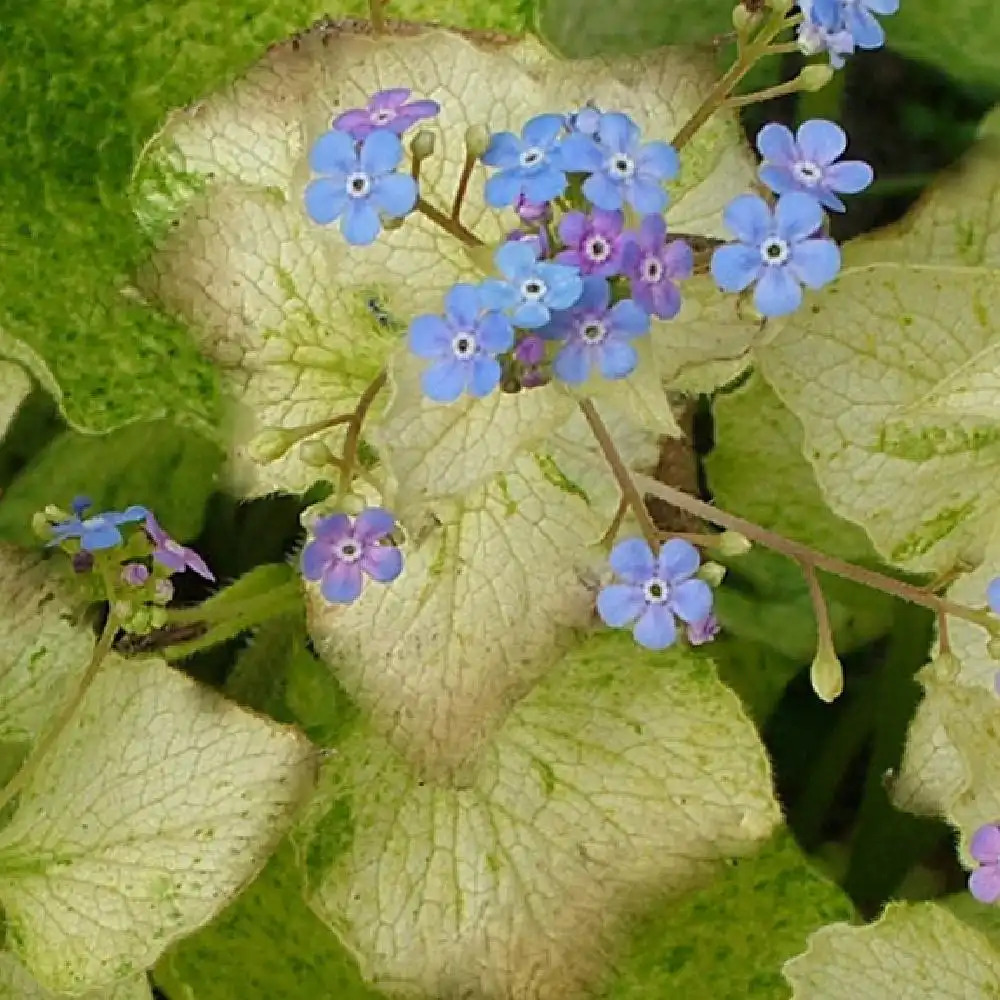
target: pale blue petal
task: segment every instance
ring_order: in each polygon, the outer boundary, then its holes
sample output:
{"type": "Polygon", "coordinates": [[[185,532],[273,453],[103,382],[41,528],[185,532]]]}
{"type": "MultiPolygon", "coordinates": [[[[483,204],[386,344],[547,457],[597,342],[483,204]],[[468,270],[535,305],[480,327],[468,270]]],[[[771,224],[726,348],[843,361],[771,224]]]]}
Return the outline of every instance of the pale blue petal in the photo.
{"type": "Polygon", "coordinates": [[[340,227],[342,233],[347,242],[353,245],[362,246],[370,245],[377,238],[381,225],[377,212],[366,200],[351,199],[347,205],[341,218],[340,227]]]}
{"type": "Polygon", "coordinates": [[[560,349],[553,363],[553,371],[557,378],[570,385],[577,385],[586,381],[590,373],[591,363],[590,353],[585,346],[578,340],[571,340],[560,349]]]}
{"type": "Polygon", "coordinates": [[[846,148],[847,140],[846,134],[842,128],[834,122],[823,119],[812,119],[803,123],[798,129],[796,135],[801,158],[822,166],[827,166],[840,157],[846,148]]]}
{"type": "Polygon", "coordinates": [[[591,137],[580,133],[573,133],[563,139],[553,152],[552,161],[566,171],[591,173],[600,170],[603,162],[603,156],[600,149],[591,137]]]}
{"type": "Polygon", "coordinates": [[[852,5],[845,10],[845,18],[847,27],[857,46],[862,49],[870,50],[882,47],[885,41],[885,34],[881,25],[871,13],[859,7],[852,5]]]}
{"type": "Polygon", "coordinates": [[[992,611],[996,614],[1000,614],[1000,577],[992,579],[987,587],[987,600],[992,611]]]}
{"type": "Polygon", "coordinates": [[[476,328],[476,335],[479,346],[485,353],[494,355],[508,351],[514,346],[514,333],[512,325],[507,317],[498,312],[488,312],[481,318],[476,328]]]}
{"type": "Polygon", "coordinates": [[[584,182],[582,190],[585,197],[596,207],[609,211],[620,209],[623,204],[623,191],[621,185],[614,183],[604,172],[595,172],[584,182]]]}
{"type": "Polygon", "coordinates": [[[414,318],[409,327],[408,339],[410,350],[419,357],[433,359],[452,356],[451,344],[453,333],[441,317],[434,315],[422,315],[414,318]]]}
{"type": "Polygon", "coordinates": [[[667,194],[658,180],[652,180],[641,176],[635,178],[632,183],[625,186],[625,198],[642,215],[662,212],[668,201],[667,194]]]}
{"type": "Polygon", "coordinates": [[[653,141],[642,146],[636,159],[636,163],[640,174],[649,174],[662,180],[672,180],[680,170],[680,163],[678,155],[672,146],[665,142],[659,141],[653,141]]]}
{"type": "Polygon", "coordinates": [[[601,116],[598,132],[600,137],[601,145],[612,152],[628,152],[640,136],[638,127],[627,115],[617,112],[609,112],[601,116]]]}
{"type": "Polygon", "coordinates": [[[693,576],[700,564],[700,556],[697,549],[689,542],[683,539],[671,538],[662,544],[657,557],[656,572],[658,576],[674,584],[693,576]]]}
{"type": "Polygon", "coordinates": [[[537,334],[546,340],[565,340],[576,328],[576,321],[572,314],[564,311],[551,316],[550,320],[542,327],[536,330],[537,334]]]}
{"type": "Polygon", "coordinates": [[[694,578],[686,580],[672,588],[669,604],[672,611],[685,622],[690,624],[704,621],[711,611],[713,600],[713,594],[711,588],[704,580],[694,578]]]}
{"type": "Polygon", "coordinates": [[[519,293],[509,282],[496,279],[487,279],[479,284],[482,308],[492,310],[501,310],[513,306],[519,299],[519,293]]]}
{"type": "Polygon", "coordinates": [[[81,548],[92,552],[112,548],[122,543],[123,539],[119,528],[113,523],[102,518],[99,524],[91,526],[85,525],[80,537],[81,548]]]}
{"type": "Polygon", "coordinates": [[[425,395],[436,402],[448,403],[456,401],[464,390],[470,373],[469,363],[452,358],[433,365],[423,372],[421,382],[425,395]]]}
{"type": "Polygon", "coordinates": [[[365,508],[356,518],[354,526],[354,536],[362,545],[376,541],[391,533],[396,525],[396,519],[385,509],[379,507],[365,508]]]}
{"type": "Polygon", "coordinates": [[[332,173],[347,174],[357,171],[359,164],[353,139],[348,133],[337,131],[329,131],[322,134],[313,146],[309,155],[309,163],[312,170],[318,173],[332,173]]]}
{"type": "Polygon", "coordinates": [[[494,208],[502,208],[513,204],[521,192],[522,184],[522,176],[517,169],[504,170],[497,174],[488,178],[484,186],[484,196],[487,203],[494,208]]]}
{"type": "Polygon", "coordinates": [[[347,604],[351,603],[359,597],[362,589],[363,579],[361,567],[358,563],[349,564],[341,562],[337,562],[329,568],[323,576],[321,586],[321,593],[328,602],[347,604]]]}
{"type": "Polygon", "coordinates": [[[519,157],[522,147],[520,140],[510,131],[492,134],[488,147],[480,160],[488,166],[507,168],[517,167],[519,163],[519,157]]]}
{"type": "Polygon", "coordinates": [[[802,187],[800,183],[794,176],[788,167],[782,166],[762,165],[759,169],[758,174],[760,181],[777,194],[782,194],[794,191],[801,191],[802,187]]]}
{"type": "Polygon", "coordinates": [[[899,0],[863,0],[865,6],[871,10],[874,14],[889,15],[895,14],[899,8],[899,0]]]}
{"type": "Polygon", "coordinates": [[[834,278],[840,269],[841,257],[839,248],[834,241],[827,239],[808,239],[793,245],[787,267],[798,280],[812,289],[820,288],[834,278]]]}
{"type": "Polygon", "coordinates": [[[635,370],[638,362],[638,356],[631,344],[619,340],[607,339],[598,349],[600,358],[599,362],[601,374],[608,379],[619,379],[627,377],[635,370]]]}
{"type": "Polygon", "coordinates": [[[550,309],[566,309],[575,305],[579,300],[583,290],[583,279],[580,273],[574,268],[568,266],[552,264],[553,265],[542,265],[539,270],[541,276],[548,286],[548,291],[544,297],[545,303],[550,309]]]}
{"type": "Polygon", "coordinates": [[[471,396],[481,398],[490,394],[498,386],[502,373],[501,366],[493,357],[477,356],[471,362],[471,376],[468,383],[468,391],[471,396]]]}
{"type": "Polygon", "coordinates": [[[457,283],[445,295],[445,307],[446,313],[457,329],[470,330],[475,328],[482,306],[482,294],[479,287],[466,283],[457,283]]]}
{"type": "Polygon", "coordinates": [[[637,643],[645,648],[653,650],[662,650],[673,644],[676,639],[676,624],[673,614],[666,605],[660,604],[648,606],[637,622],[633,629],[633,635],[637,643]]]}
{"type": "Polygon", "coordinates": [[[548,148],[562,130],[564,120],[562,115],[552,114],[543,114],[534,117],[527,121],[522,130],[522,138],[524,146],[548,148]]]}
{"type": "Polygon", "coordinates": [[[631,623],[641,615],[646,605],[641,588],[622,584],[612,584],[601,589],[597,598],[596,606],[599,617],[609,627],[622,627],[631,623]]]}
{"type": "Polygon", "coordinates": [[[630,298],[617,302],[608,313],[609,324],[616,334],[626,338],[639,336],[647,333],[650,328],[650,315],[630,298]]]}
{"type": "Polygon", "coordinates": [[[332,559],[332,547],[328,542],[318,541],[311,541],[303,549],[300,563],[302,572],[305,579],[311,581],[319,580],[332,559]]]}
{"type": "Polygon", "coordinates": [[[616,544],[609,555],[609,564],[612,570],[626,582],[638,585],[644,584],[656,571],[656,560],[648,543],[642,538],[628,538],[616,544]]]}
{"type": "Polygon", "coordinates": [[[738,292],[748,287],[759,275],[764,266],[758,247],[741,244],[727,244],[715,250],[711,259],[710,269],[713,277],[720,289],[727,292],[738,292]]]}
{"type": "Polygon", "coordinates": [[[418,195],[418,186],[411,176],[397,173],[389,173],[375,179],[372,186],[370,197],[375,206],[391,217],[402,217],[411,211],[416,203],[418,195]]]}
{"type": "Polygon", "coordinates": [[[360,561],[361,568],[373,579],[381,583],[390,583],[400,575],[403,565],[403,559],[401,551],[393,545],[379,545],[366,552],[360,561]]]}
{"type": "Polygon", "coordinates": [[[530,201],[541,204],[550,201],[559,196],[566,190],[567,182],[565,174],[547,163],[543,168],[534,173],[527,175],[523,178],[523,190],[526,198],[530,201]]]}
{"type": "Polygon", "coordinates": [[[792,243],[810,236],[821,227],[824,217],[823,210],[815,198],[802,193],[794,192],[779,197],[775,211],[775,229],[778,236],[782,239],[792,243]]]}
{"type": "Polygon", "coordinates": [[[349,199],[344,181],[325,177],[309,182],[304,193],[304,202],[307,214],[315,222],[321,225],[329,224],[343,212],[349,199]]]}
{"type": "Polygon", "coordinates": [[[791,131],[785,126],[776,122],[771,122],[762,127],[757,135],[756,142],[757,149],[763,159],[773,164],[786,166],[798,159],[797,153],[791,131]]]}
{"type": "Polygon", "coordinates": [[[393,132],[383,129],[376,129],[365,138],[361,147],[359,158],[363,170],[371,176],[375,176],[388,173],[397,167],[403,155],[402,145],[398,136],[393,132]]]}
{"type": "Polygon", "coordinates": [[[550,321],[551,314],[550,309],[539,301],[521,302],[512,314],[511,319],[514,325],[527,329],[536,329],[543,326],[550,321]]]}
{"type": "Polygon", "coordinates": [[[519,281],[523,273],[534,267],[538,254],[538,248],[533,242],[513,241],[502,244],[494,255],[494,261],[501,272],[512,281],[519,281]]]}
{"type": "Polygon", "coordinates": [[[754,301],[755,306],[762,315],[769,317],[785,315],[795,311],[801,303],[802,297],[801,287],[786,267],[770,266],[764,269],[764,273],[755,288],[754,301]]]}
{"type": "Polygon", "coordinates": [[[728,203],[724,210],[723,219],[726,226],[744,243],[759,246],[772,230],[772,215],[767,203],[758,196],[750,194],[738,196],[728,203]]]}
{"type": "Polygon", "coordinates": [[[826,170],[824,180],[825,184],[834,191],[851,194],[857,193],[868,187],[874,179],[874,173],[872,167],[864,161],[844,161],[833,165],[826,170]]]}

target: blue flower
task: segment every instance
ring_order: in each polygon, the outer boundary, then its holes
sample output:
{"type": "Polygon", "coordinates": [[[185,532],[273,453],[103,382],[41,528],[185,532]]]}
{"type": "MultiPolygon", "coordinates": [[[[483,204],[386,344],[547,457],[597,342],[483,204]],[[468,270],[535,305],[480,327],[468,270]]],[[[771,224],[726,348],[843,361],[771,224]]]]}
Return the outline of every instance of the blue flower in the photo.
{"type": "Polygon", "coordinates": [[[484,397],[495,389],[501,379],[501,367],[495,356],[511,349],[514,344],[514,332],[509,320],[498,311],[484,311],[481,290],[469,284],[459,283],[449,290],[445,299],[445,317],[425,315],[414,318],[409,330],[410,349],[418,356],[435,362],[422,375],[423,390],[428,397],[437,402],[454,402],[464,391],[476,398],[484,397]]]}
{"type": "Polygon", "coordinates": [[[641,144],[639,127],[626,115],[619,113],[605,113],[600,116],[597,140],[578,131],[572,133],[563,140],[561,154],[565,170],[590,174],[583,186],[583,194],[598,208],[608,211],[620,209],[626,201],[640,214],[660,213],[666,208],[668,197],[661,184],[674,178],[679,171],[679,160],[676,152],[668,143],[657,141],[641,144]]]}
{"type": "Polygon", "coordinates": [[[53,525],[53,535],[48,544],[53,546],[71,538],[79,539],[82,550],[92,552],[112,548],[122,544],[123,538],[120,529],[120,525],[145,521],[149,514],[146,508],[138,505],[129,506],[124,512],[106,512],[83,519],[81,515],[91,504],[82,497],[74,501],[75,515],[66,520],[53,525]]]}
{"type": "Polygon", "coordinates": [[[663,543],[656,558],[645,540],[635,538],[619,542],[611,552],[609,561],[612,569],[624,582],[605,586],[598,595],[597,610],[600,617],[610,627],[619,628],[635,623],[632,630],[635,640],[644,647],[655,650],[667,648],[675,642],[677,634],[676,618],[690,625],[704,622],[710,615],[713,599],[712,590],[705,581],[693,577],[701,563],[699,553],[688,541],[675,538],[663,543]]]}
{"type": "Polygon", "coordinates": [[[553,363],[554,375],[569,384],[580,384],[589,377],[592,367],[597,366],[606,379],[623,379],[635,369],[638,359],[635,349],[628,341],[649,332],[651,318],[639,305],[630,299],[623,300],[610,307],[610,285],[607,279],[597,276],[583,278],[583,290],[578,302],[571,310],[557,313],[548,325],[539,331],[544,339],[564,341],[553,363]]]}
{"type": "Polygon", "coordinates": [[[593,102],[587,102],[581,109],[566,116],[565,125],[568,132],[578,132],[591,137],[597,137],[602,112],[593,102]]]}
{"type": "Polygon", "coordinates": [[[764,160],[759,172],[760,180],[779,195],[796,191],[813,197],[829,209],[842,212],[846,208],[836,193],[857,193],[871,184],[874,175],[871,166],[859,160],[836,162],[846,148],[847,140],[845,132],[835,123],[822,119],[813,119],[801,124],[794,138],[787,126],[771,122],[759,131],[756,142],[757,148],[764,160]]]}
{"type": "Polygon", "coordinates": [[[541,327],[549,321],[552,310],[569,309],[579,298],[583,288],[583,280],[577,268],[559,264],[538,261],[539,247],[536,241],[514,241],[503,244],[497,251],[493,259],[506,280],[488,279],[480,287],[484,308],[508,311],[514,326],[531,329],[541,327]]]}
{"type": "Polygon", "coordinates": [[[989,607],[994,614],[1000,615],[1000,576],[991,580],[987,587],[987,599],[989,607]]]}
{"type": "Polygon", "coordinates": [[[520,139],[510,131],[492,135],[489,145],[481,159],[484,164],[500,168],[500,172],[489,178],[485,185],[485,201],[493,207],[498,208],[513,204],[521,194],[530,202],[539,203],[548,202],[562,194],[567,186],[567,179],[561,165],[559,141],[564,121],[562,115],[544,114],[532,118],[524,125],[520,139]]]}
{"type": "Polygon", "coordinates": [[[885,33],[875,15],[890,15],[898,12],[899,0],[804,0],[800,4],[805,20],[799,34],[800,45],[807,51],[830,51],[832,64],[837,68],[843,65],[842,55],[852,53],[855,47],[869,51],[882,47],[885,41],[885,33]]]}
{"type": "Polygon", "coordinates": [[[403,155],[401,139],[390,131],[380,129],[372,132],[358,145],[350,134],[336,130],[325,132],[312,147],[308,161],[313,171],[325,175],[307,184],[304,196],[305,208],[311,219],[318,224],[327,225],[340,217],[340,230],[346,240],[353,245],[369,245],[375,240],[381,228],[379,211],[391,217],[401,217],[411,211],[417,201],[417,185],[412,177],[394,172],[403,155]]]}
{"type": "Polygon", "coordinates": [[[722,291],[738,292],[757,282],[754,297],[755,308],[764,316],[772,317],[791,313],[802,303],[801,283],[816,290],[831,281],[840,268],[840,252],[834,240],[814,236],[822,225],[823,212],[816,199],[794,192],[780,196],[773,216],[767,202],[755,195],[741,195],[727,205],[723,217],[727,226],[740,241],[716,248],[711,261],[711,273],[722,291]]]}
{"type": "Polygon", "coordinates": [[[797,37],[798,46],[805,55],[813,55],[823,52],[828,52],[831,66],[835,69],[841,69],[845,64],[845,56],[853,54],[855,50],[855,40],[844,24],[839,10],[827,10],[814,4],[814,0],[800,0],[800,6],[804,19],[798,30],[797,37]]]}

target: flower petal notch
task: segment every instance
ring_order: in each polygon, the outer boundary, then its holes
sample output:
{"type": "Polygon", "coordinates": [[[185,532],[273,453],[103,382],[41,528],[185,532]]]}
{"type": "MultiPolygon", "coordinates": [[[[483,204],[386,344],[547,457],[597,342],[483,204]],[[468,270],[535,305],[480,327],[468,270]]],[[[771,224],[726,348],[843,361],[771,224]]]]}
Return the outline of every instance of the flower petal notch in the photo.
{"type": "Polygon", "coordinates": [[[8,945],[27,970],[45,987],[74,994],[108,985],[148,968],[169,944],[207,922],[260,869],[312,786],[314,769],[311,745],[295,731],[253,716],[157,660],[123,660],[113,655],[102,667],[70,724],[63,730],[22,791],[13,818],[0,834],[0,897],[6,916],[8,945]]]}
{"type": "Polygon", "coordinates": [[[651,897],[685,892],[710,879],[718,861],[751,853],[781,820],[763,751],[735,696],[719,683],[707,661],[675,651],[658,654],[636,653],[629,636],[603,635],[576,647],[510,714],[460,789],[424,781],[377,737],[361,729],[345,739],[299,836],[301,849],[316,859],[336,855],[327,870],[310,869],[310,904],[358,958],[366,978],[412,995],[473,995],[491,1000],[514,996],[567,1000],[581,996],[603,970],[605,949],[621,922],[651,897]]]}

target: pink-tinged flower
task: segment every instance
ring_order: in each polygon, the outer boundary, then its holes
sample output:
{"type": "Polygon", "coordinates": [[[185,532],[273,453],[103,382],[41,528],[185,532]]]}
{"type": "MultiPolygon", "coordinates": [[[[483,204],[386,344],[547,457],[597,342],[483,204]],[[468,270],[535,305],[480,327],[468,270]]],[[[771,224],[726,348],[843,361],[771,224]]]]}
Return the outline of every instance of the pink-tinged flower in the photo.
{"type": "Polygon", "coordinates": [[[710,642],[717,636],[720,630],[720,626],[714,615],[710,613],[707,617],[698,622],[686,625],[686,636],[690,645],[697,646],[710,642]]]}
{"type": "Polygon", "coordinates": [[[392,88],[374,93],[365,108],[347,110],[332,121],[332,129],[349,133],[356,140],[362,140],[378,128],[401,135],[418,121],[435,116],[440,112],[440,104],[431,100],[418,100],[407,103],[411,94],[410,88],[392,88]]]}
{"type": "Polygon", "coordinates": [[[381,583],[388,583],[398,578],[403,566],[403,555],[397,547],[382,542],[395,528],[395,518],[382,508],[367,508],[354,519],[342,513],[319,519],[312,529],[313,538],[303,549],[301,561],[302,573],[307,580],[320,582],[320,589],[324,598],[333,603],[350,604],[361,595],[365,575],[381,583]]]}
{"type": "Polygon", "coordinates": [[[522,221],[531,224],[535,224],[546,221],[551,218],[551,202],[530,202],[523,193],[518,196],[514,206],[515,210],[522,221]]]}
{"type": "Polygon", "coordinates": [[[660,215],[647,215],[642,220],[638,233],[625,249],[624,272],[629,277],[632,298],[651,315],[670,320],[678,313],[681,303],[681,296],[675,281],[689,278],[693,270],[693,254],[689,245],[682,240],[666,240],[666,224],[660,215]]]}
{"type": "Polygon", "coordinates": [[[970,853],[980,866],[969,875],[968,886],[973,896],[979,901],[985,903],[994,903],[1000,900],[1000,826],[992,822],[981,827],[973,835],[969,848],[970,853]]]}
{"type": "Polygon", "coordinates": [[[174,574],[190,569],[206,580],[214,581],[215,577],[200,555],[193,550],[173,540],[160,526],[153,515],[149,513],[146,518],[145,529],[147,534],[156,547],[152,553],[153,559],[169,569],[174,574]]]}
{"type": "Polygon", "coordinates": [[[596,208],[589,215],[579,211],[567,213],[560,221],[558,229],[559,235],[566,248],[556,255],[556,262],[577,266],[582,274],[609,277],[620,274],[628,238],[623,232],[624,216],[621,211],[606,211],[596,208]]]}
{"type": "Polygon", "coordinates": [[[145,584],[149,577],[150,573],[148,568],[143,563],[129,563],[122,567],[121,574],[122,582],[131,587],[139,587],[145,584]]]}

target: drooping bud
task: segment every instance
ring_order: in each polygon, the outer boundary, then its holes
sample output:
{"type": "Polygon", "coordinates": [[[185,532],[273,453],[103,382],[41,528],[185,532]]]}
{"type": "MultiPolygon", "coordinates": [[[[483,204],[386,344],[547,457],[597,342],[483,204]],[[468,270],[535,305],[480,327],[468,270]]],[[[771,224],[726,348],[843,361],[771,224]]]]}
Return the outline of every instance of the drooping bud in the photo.
{"type": "Polygon", "coordinates": [[[284,455],[300,436],[298,430],[286,430],[278,428],[268,428],[252,439],[248,445],[247,450],[251,458],[258,463],[264,464],[275,461],[284,455]]]}
{"type": "Polygon", "coordinates": [[[831,703],[842,694],[844,686],[843,668],[833,647],[828,643],[822,643],[817,652],[810,669],[810,681],[814,691],[820,699],[827,703],[831,703]]]}
{"type": "Polygon", "coordinates": [[[740,533],[732,530],[726,530],[719,535],[714,546],[722,556],[729,558],[739,557],[748,553],[752,547],[750,540],[740,533]]]}
{"type": "Polygon", "coordinates": [[[465,133],[465,141],[467,154],[477,159],[483,156],[490,144],[491,138],[490,131],[484,125],[476,124],[468,127],[465,133]]]}
{"type": "Polygon", "coordinates": [[[303,463],[315,468],[327,468],[335,462],[335,457],[332,451],[323,442],[314,439],[304,442],[299,449],[299,456],[303,463]]]}
{"type": "Polygon", "coordinates": [[[423,159],[429,157],[434,153],[436,142],[436,138],[434,133],[426,129],[421,129],[414,136],[410,143],[410,148],[412,156],[416,159],[423,159]]]}
{"type": "Polygon", "coordinates": [[[142,586],[149,578],[149,569],[141,563],[128,563],[121,569],[121,579],[127,586],[136,587],[142,586]]]}
{"type": "Polygon", "coordinates": [[[815,63],[804,67],[800,72],[797,79],[801,90],[808,92],[814,92],[820,90],[830,82],[835,74],[829,63],[815,63]]]}

